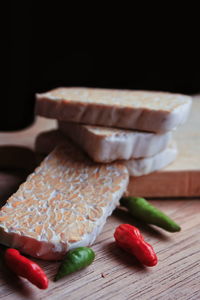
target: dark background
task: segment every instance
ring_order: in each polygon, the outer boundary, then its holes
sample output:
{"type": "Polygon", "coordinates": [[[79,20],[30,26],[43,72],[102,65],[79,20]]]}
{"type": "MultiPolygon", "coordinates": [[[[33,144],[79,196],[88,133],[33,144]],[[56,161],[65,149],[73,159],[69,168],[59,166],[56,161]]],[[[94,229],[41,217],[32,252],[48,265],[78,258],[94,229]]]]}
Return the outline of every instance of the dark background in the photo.
{"type": "Polygon", "coordinates": [[[115,7],[109,8],[98,3],[90,11],[76,3],[73,9],[65,2],[57,1],[51,2],[41,1],[13,2],[9,10],[10,24],[9,56],[8,61],[10,69],[8,81],[9,85],[6,102],[7,107],[0,120],[0,130],[18,130],[30,125],[34,119],[34,96],[36,92],[42,92],[58,86],[81,86],[156,90],[192,94],[200,92],[200,74],[199,55],[195,54],[197,50],[198,38],[191,38],[191,32],[188,28],[184,18],[178,21],[175,16],[176,27],[170,28],[173,16],[169,15],[164,19],[163,15],[148,18],[142,13],[137,19],[138,11],[133,9],[118,7],[118,13],[115,7]],[[152,19],[157,22],[153,25],[152,19]]]}

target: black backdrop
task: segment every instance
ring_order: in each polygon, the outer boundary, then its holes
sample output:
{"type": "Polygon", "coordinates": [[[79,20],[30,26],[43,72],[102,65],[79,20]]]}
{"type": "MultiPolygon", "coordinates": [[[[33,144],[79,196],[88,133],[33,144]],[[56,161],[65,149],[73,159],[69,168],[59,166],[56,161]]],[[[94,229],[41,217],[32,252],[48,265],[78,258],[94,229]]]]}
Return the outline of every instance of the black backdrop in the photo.
{"type": "Polygon", "coordinates": [[[34,94],[59,86],[85,86],[115,88],[159,90],[190,94],[196,93],[200,91],[199,55],[195,57],[196,40],[187,40],[186,36],[191,34],[183,29],[181,21],[175,32],[167,28],[161,28],[160,21],[156,19],[156,23],[153,27],[147,18],[136,19],[136,11],[129,16],[127,7],[120,15],[116,13],[114,7],[110,10],[106,7],[99,6],[92,8],[92,12],[86,12],[77,2],[72,10],[66,2],[32,1],[21,2],[13,1],[10,11],[10,20],[11,30],[9,50],[9,57],[10,71],[7,105],[7,113],[3,114],[0,120],[0,130],[7,130],[20,129],[32,124],[34,113],[34,94]]]}

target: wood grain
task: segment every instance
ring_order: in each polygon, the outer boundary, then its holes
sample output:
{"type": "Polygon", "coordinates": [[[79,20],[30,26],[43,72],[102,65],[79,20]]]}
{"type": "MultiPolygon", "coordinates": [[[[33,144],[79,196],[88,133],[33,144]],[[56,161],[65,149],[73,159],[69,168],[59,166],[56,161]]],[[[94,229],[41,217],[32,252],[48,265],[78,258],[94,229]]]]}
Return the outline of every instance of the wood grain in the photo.
{"type": "Polygon", "coordinates": [[[154,198],[167,197],[192,197],[200,195],[200,172],[197,170],[180,170],[174,171],[167,170],[163,170],[158,172],[155,172],[146,176],[136,177],[130,177],[128,189],[128,194],[135,196],[154,198]]]}
{"type": "Polygon", "coordinates": [[[198,300],[200,299],[200,233],[200,220],[199,216],[200,206],[200,200],[164,200],[153,200],[152,203],[164,211],[178,222],[182,227],[182,231],[178,233],[170,234],[154,227],[146,226],[134,221],[124,210],[116,210],[110,218],[105,226],[103,231],[92,247],[96,253],[96,258],[93,264],[86,269],[68,276],[57,282],[52,282],[58,267],[59,263],[45,262],[36,260],[45,270],[50,280],[50,285],[48,290],[43,291],[36,288],[23,279],[17,279],[7,271],[1,267],[0,278],[0,298],[5,300],[18,299],[52,299],[61,299],[78,300],[85,299],[90,300],[107,299],[114,299],[125,300],[136,299],[189,300],[193,299],[198,300]],[[146,268],[141,265],[132,257],[116,247],[113,237],[114,228],[121,223],[130,223],[139,227],[147,241],[152,244],[158,256],[159,260],[158,265],[152,268],[146,268]]]}

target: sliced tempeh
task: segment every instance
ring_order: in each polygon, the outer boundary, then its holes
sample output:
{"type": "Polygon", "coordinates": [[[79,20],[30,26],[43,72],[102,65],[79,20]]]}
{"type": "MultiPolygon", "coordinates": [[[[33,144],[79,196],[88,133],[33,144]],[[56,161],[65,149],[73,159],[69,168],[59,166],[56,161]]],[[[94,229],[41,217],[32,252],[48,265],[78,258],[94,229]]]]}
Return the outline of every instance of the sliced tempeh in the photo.
{"type": "Polygon", "coordinates": [[[190,108],[192,102],[191,97],[179,94],[175,94],[163,92],[157,92],[143,91],[104,89],[86,88],[58,88],[45,93],[36,95],[36,113],[47,118],[54,118],[63,121],[112,127],[125,128],[153,132],[164,132],[169,131],[184,123],[187,118],[190,108]]]}
{"type": "Polygon", "coordinates": [[[51,152],[36,170],[28,177],[26,182],[21,185],[17,192],[10,197],[5,205],[0,212],[0,239],[1,243],[7,246],[17,248],[23,252],[32,256],[47,260],[54,260],[61,259],[69,249],[92,244],[104,225],[107,217],[111,214],[127,187],[129,175],[126,167],[122,163],[102,164],[94,163],[75,147],[66,141],[66,145],[61,145],[51,152]]]}
{"type": "MultiPolygon", "coordinates": [[[[152,156],[144,158],[131,159],[127,160],[121,160],[120,162],[124,164],[127,168],[130,176],[140,176],[152,173],[152,172],[157,171],[165,167],[171,163],[176,159],[177,153],[177,148],[175,142],[170,142],[168,146],[164,149],[158,153],[152,156]]],[[[58,130],[53,130],[49,131],[43,132],[37,137],[35,148],[36,152],[40,154],[46,154],[53,150],[56,146],[65,142],[67,138],[58,130]]],[[[97,148],[97,144],[95,143],[95,144],[97,148]]]]}
{"type": "Polygon", "coordinates": [[[65,135],[69,137],[85,151],[94,161],[101,162],[109,162],[114,161],[119,159],[123,159],[127,160],[133,158],[137,158],[153,156],[161,151],[166,148],[173,133],[169,132],[163,134],[159,134],[135,131],[105,127],[78,124],[74,123],[63,122],[59,122],[59,128],[65,135]]]}

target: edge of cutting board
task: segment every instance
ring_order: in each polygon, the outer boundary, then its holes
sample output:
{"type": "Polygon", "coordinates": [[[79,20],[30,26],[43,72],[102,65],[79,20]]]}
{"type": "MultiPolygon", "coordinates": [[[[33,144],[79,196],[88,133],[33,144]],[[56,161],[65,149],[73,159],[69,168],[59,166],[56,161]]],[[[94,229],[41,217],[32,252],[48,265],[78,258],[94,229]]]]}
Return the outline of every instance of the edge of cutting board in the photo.
{"type": "Polygon", "coordinates": [[[153,173],[149,175],[138,177],[130,177],[128,189],[128,193],[130,196],[151,197],[151,198],[158,197],[195,197],[200,195],[200,171],[193,170],[189,170],[183,171],[177,170],[179,171],[162,171],[153,173]]]}

